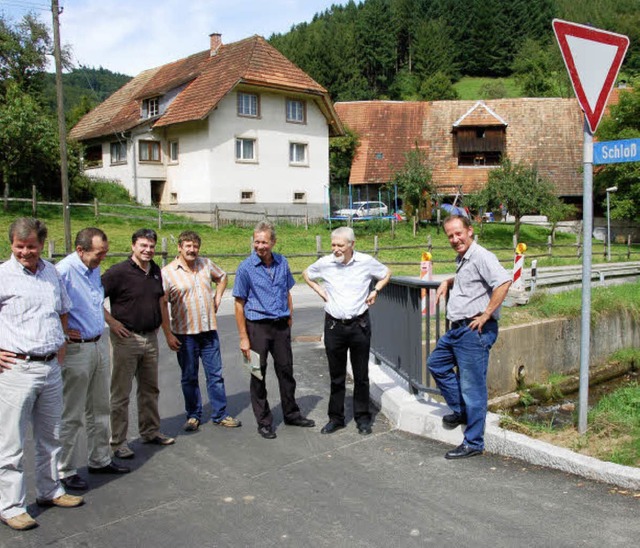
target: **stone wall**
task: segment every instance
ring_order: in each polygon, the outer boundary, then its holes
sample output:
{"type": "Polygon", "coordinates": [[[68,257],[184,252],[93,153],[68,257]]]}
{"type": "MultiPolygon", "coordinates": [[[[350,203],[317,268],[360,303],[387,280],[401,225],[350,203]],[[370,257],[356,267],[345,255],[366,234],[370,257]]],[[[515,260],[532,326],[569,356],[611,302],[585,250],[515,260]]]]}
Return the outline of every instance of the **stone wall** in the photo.
{"type": "MultiPolygon", "coordinates": [[[[551,373],[568,374],[578,371],[580,366],[580,349],[581,327],[580,317],[570,319],[556,319],[511,327],[501,328],[498,339],[491,352],[488,380],[488,389],[490,398],[516,391],[519,377],[526,384],[545,383],[551,373]]],[[[619,349],[633,347],[640,347],[640,319],[625,311],[603,315],[591,326],[590,367],[598,365],[619,349]]]]}

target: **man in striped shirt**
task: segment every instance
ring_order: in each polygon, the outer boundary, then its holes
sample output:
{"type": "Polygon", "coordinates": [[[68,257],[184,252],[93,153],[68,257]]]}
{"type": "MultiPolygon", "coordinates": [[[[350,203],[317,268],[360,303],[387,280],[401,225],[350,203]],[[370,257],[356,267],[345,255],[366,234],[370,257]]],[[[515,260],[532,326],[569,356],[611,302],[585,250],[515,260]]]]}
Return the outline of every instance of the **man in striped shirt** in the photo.
{"type": "Polygon", "coordinates": [[[162,327],[169,347],[177,353],[177,358],[182,372],[181,381],[187,419],[184,431],[197,431],[202,421],[202,401],[198,378],[200,359],[202,361],[212,413],[211,419],[214,424],[226,427],[240,427],[241,422],[227,413],[227,402],[223,377],[219,338],[217,331],[216,313],[227,285],[227,274],[210,260],[199,256],[201,238],[195,231],[185,231],[180,234],[178,241],[178,257],[162,269],[164,296],[161,304],[162,312],[162,327]],[[214,292],[212,282],[217,285],[214,292]]]}

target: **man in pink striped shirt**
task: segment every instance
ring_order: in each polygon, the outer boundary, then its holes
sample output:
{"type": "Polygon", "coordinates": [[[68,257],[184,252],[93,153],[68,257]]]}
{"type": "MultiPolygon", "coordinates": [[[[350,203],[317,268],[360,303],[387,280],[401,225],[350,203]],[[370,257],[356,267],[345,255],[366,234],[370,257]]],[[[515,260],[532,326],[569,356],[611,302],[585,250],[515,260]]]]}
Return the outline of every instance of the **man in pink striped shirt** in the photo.
{"type": "Polygon", "coordinates": [[[178,237],[178,257],[162,269],[163,286],[165,293],[161,307],[163,316],[162,327],[169,346],[176,354],[182,372],[181,381],[187,418],[184,431],[197,431],[202,421],[202,402],[198,378],[200,360],[202,361],[212,413],[211,420],[215,424],[227,427],[239,427],[242,423],[228,414],[226,410],[227,402],[223,377],[219,338],[217,332],[216,313],[227,285],[227,274],[210,260],[199,256],[201,238],[195,231],[184,231],[178,237]],[[215,292],[211,284],[215,282],[215,292]]]}

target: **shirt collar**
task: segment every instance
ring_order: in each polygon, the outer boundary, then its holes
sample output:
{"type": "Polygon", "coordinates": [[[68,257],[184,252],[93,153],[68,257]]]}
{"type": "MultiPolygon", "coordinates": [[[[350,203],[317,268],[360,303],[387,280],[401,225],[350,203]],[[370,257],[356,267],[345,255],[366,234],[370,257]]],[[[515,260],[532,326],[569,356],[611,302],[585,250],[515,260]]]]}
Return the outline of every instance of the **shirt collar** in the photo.
{"type": "MultiPolygon", "coordinates": [[[[258,266],[262,264],[265,264],[260,258],[255,251],[252,251],[251,259],[253,267],[254,266],[258,266]]],[[[272,252],[273,262],[274,264],[279,265],[281,261],[281,257],[279,254],[272,252]]]]}
{"type": "Polygon", "coordinates": [[[16,269],[21,269],[29,274],[34,275],[42,271],[45,267],[45,264],[41,258],[38,259],[37,268],[36,273],[34,273],[22,265],[12,253],[10,260],[16,269]]]}

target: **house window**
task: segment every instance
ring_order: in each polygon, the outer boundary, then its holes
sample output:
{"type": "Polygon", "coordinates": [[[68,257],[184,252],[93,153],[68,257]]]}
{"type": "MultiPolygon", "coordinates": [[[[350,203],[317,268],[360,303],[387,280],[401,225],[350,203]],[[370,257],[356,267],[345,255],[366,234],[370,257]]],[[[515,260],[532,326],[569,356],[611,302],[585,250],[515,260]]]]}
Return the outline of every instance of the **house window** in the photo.
{"type": "Polygon", "coordinates": [[[111,165],[121,164],[125,164],[127,161],[127,149],[126,142],[120,141],[118,142],[112,142],[110,145],[111,165]]]}
{"type": "Polygon", "coordinates": [[[459,166],[468,167],[498,166],[501,162],[506,148],[506,131],[504,126],[498,127],[467,127],[459,128],[455,131],[454,136],[459,166]]]}
{"type": "Polygon", "coordinates": [[[102,144],[87,146],[84,153],[84,167],[88,169],[93,168],[98,168],[103,166],[102,151],[102,144]]]}
{"type": "Polygon", "coordinates": [[[254,191],[250,190],[242,190],[241,193],[240,199],[241,203],[254,203],[255,201],[255,196],[254,191]]]}
{"type": "Polygon", "coordinates": [[[305,102],[300,100],[288,99],[286,101],[286,121],[293,123],[305,123],[306,121],[305,102]]]}
{"type": "Polygon", "coordinates": [[[153,97],[143,101],[143,107],[142,118],[149,118],[154,117],[159,115],[159,97],[153,97]]]}
{"type": "Polygon", "coordinates": [[[251,162],[255,162],[257,158],[256,155],[256,140],[247,138],[236,138],[236,160],[239,161],[251,162]]]}
{"type": "Polygon", "coordinates": [[[169,144],[169,158],[170,162],[175,163],[179,162],[178,161],[179,151],[179,146],[178,141],[170,141],[169,144]]]}
{"type": "Polygon", "coordinates": [[[142,162],[161,162],[160,141],[156,141],[141,140],[139,143],[139,160],[142,162]]]}
{"type": "Polygon", "coordinates": [[[293,197],[293,202],[296,203],[306,203],[306,192],[294,192],[293,197]]]}
{"type": "Polygon", "coordinates": [[[177,204],[178,202],[178,196],[176,192],[171,192],[170,195],[170,203],[173,204],[177,204]]]}
{"type": "Polygon", "coordinates": [[[239,92],[237,96],[237,108],[238,116],[255,117],[259,117],[259,106],[258,95],[239,92]]]}
{"type": "Polygon", "coordinates": [[[307,152],[307,144],[301,143],[290,143],[289,150],[289,161],[291,164],[302,165],[308,165],[307,152]]]}

